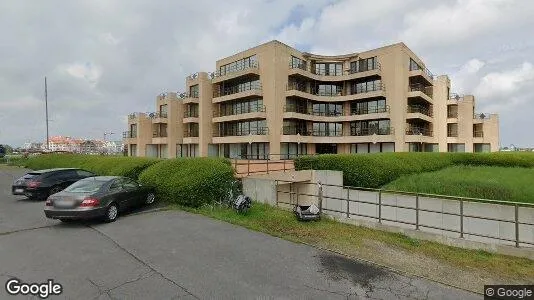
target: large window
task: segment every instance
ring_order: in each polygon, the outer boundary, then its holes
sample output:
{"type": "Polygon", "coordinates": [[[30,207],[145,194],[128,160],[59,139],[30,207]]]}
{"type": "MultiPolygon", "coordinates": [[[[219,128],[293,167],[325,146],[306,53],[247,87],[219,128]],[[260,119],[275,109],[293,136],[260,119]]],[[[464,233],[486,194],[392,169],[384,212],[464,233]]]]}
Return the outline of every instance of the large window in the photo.
{"type": "Polygon", "coordinates": [[[474,146],[474,152],[489,152],[491,151],[491,147],[489,143],[475,143],[474,146]]]}
{"type": "Polygon", "coordinates": [[[307,70],[307,62],[301,59],[291,55],[290,68],[299,68],[305,70],[307,70]]]}
{"type": "Polygon", "coordinates": [[[350,67],[350,73],[355,73],[367,71],[377,69],[378,67],[378,62],[377,57],[370,57],[372,58],[361,59],[351,62],[350,67]]]}
{"type": "Polygon", "coordinates": [[[214,89],[214,97],[218,97],[237,93],[252,90],[256,90],[261,89],[261,84],[259,78],[258,80],[248,81],[237,83],[230,85],[222,86],[224,85],[219,85],[219,87],[214,89]]]}
{"type": "Polygon", "coordinates": [[[189,96],[193,98],[198,98],[199,96],[199,85],[198,84],[190,86],[189,92],[189,96]]]}
{"type": "Polygon", "coordinates": [[[199,124],[197,123],[186,123],[188,124],[184,124],[184,137],[199,137],[199,124]]]}
{"type": "Polygon", "coordinates": [[[375,91],[382,90],[382,83],[380,79],[370,81],[362,82],[352,82],[351,85],[351,94],[357,94],[370,92],[375,91]]]}
{"type": "Polygon", "coordinates": [[[343,115],[343,105],[341,104],[327,103],[313,103],[312,106],[312,113],[313,115],[326,116],[339,116],[343,115]]]}
{"type": "Polygon", "coordinates": [[[176,153],[176,157],[198,157],[199,155],[199,145],[197,144],[177,144],[176,153]]]}
{"type": "Polygon", "coordinates": [[[351,115],[359,115],[377,113],[382,113],[387,111],[386,103],[386,99],[380,99],[378,100],[369,101],[361,102],[351,102],[350,107],[351,111],[351,115]]]}
{"type": "Polygon", "coordinates": [[[382,143],[363,143],[351,144],[350,151],[350,153],[368,153],[389,152],[394,152],[395,150],[395,143],[388,143],[384,142],[382,143]]]}
{"type": "Polygon", "coordinates": [[[299,134],[300,135],[305,136],[309,135],[307,128],[306,121],[298,120],[284,120],[283,123],[283,134],[286,135],[295,135],[299,134]]]}
{"type": "Polygon", "coordinates": [[[319,95],[320,96],[340,96],[342,95],[343,87],[342,85],[326,84],[320,84],[315,87],[315,94],[319,95]]]}
{"type": "Polygon", "coordinates": [[[319,75],[338,76],[343,75],[343,64],[341,63],[317,63],[313,66],[315,66],[315,74],[319,75]]]}
{"type": "Polygon", "coordinates": [[[262,98],[256,98],[254,99],[244,100],[232,101],[224,102],[219,105],[219,116],[224,116],[256,112],[264,111],[263,100],[262,98]]]}
{"type": "Polygon", "coordinates": [[[221,148],[219,152],[226,158],[254,159],[269,159],[269,143],[238,143],[236,144],[221,144],[220,146],[221,148]]]}
{"type": "Polygon", "coordinates": [[[448,143],[448,152],[465,152],[465,144],[463,143],[448,143]]]}
{"type": "Polygon", "coordinates": [[[198,117],[199,113],[199,104],[195,103],[189,103],[184,106],[184,117],[187,118],[194,117],[198,117]]]}
{"type": "Polygon", "coordinates": [[[378,135],[389,135],[393,133],[390,126],[390,119],[383,119],[381,120],[371,120],[351,122],[350,125],[350,134],[353,136],[366,136],[375,134],[378,135]]]}
{"type": "Polygon", "coordinates": [[[342,123],[324,122],[315,122],[317,123],[313,123],[313,128],[312,126],[314,136],[342,136],[343,134],[343,128],[342,123]]]}
{"type": "Polygon", "coordinates": [[[220,75],[224,75],[230,73],[236,72],[249,68],[258,66],[257,65],[257,60],[256,55],[255,55],[224,65],[219,68],[219,71],[220,75]]]}
{"type": "Polygon", "coordinates": [[[281,159],[292,159],[297,157],[301,155],[306,155],[307,153],[307,146],[309,146],[305,143],[281,143],[281,155],[282,153],[281,159]]]}
{"type": "Polygon", "coordinates": [[[218,136],[234,136],[257,135],[266,135],[268,132],[265,119],[260,120],[247,121],[235,122],[227,122],[219,123],[218,132],[218,136]]]}

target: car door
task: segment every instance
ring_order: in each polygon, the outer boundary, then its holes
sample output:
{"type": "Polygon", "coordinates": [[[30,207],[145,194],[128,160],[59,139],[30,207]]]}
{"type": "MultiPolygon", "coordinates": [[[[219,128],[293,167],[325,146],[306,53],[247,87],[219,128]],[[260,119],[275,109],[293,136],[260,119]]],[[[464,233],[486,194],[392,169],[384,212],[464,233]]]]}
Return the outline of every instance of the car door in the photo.
{"type": "Polygon", "coordinates": [[[124,210],[126,207],[126,199],[127,199],[125,190],[123,189],[122,182],[119,177],[119,179],[115,179],[110,185],[109,187],[109,191],[108,195],[112,198],[112,201],[116,202],[119,206],[119,210],[124,210]]]}
{"type": "Polygon", "coordinates": [[[132,207],[138,205],[140,201],[139,188],[139,187],[138,183],[128,178],[122,178],[122,184],[125,191],[128,203],[128,207],[132,207]]]}

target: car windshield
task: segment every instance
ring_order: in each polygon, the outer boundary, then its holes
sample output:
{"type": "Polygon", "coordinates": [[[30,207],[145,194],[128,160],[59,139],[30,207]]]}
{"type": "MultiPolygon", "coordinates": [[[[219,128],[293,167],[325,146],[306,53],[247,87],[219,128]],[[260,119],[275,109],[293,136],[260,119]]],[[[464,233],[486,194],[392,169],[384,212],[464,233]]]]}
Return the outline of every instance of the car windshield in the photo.
{"type": "Polygon", "coordinates": [[[64,190],[64,191],[72,193],[93,193],[98,191],[106,182],[107,181],[93,180],[81,180],[71,185],[64,190]]]}

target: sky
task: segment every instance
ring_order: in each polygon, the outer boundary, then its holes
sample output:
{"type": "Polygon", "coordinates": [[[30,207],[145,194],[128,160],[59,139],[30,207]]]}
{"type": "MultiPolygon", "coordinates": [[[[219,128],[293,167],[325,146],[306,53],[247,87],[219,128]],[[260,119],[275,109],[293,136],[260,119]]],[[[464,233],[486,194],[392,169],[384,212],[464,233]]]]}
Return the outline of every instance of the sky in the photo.
{"type": "Polygon", "coordinates": [[[312,0],[231,0],[225,1],[189,0],[80,0],[76,1],[56,0],[39,1],[21,0],[0,0],[0,144],[19,146],[28,141],[46,141],[44,89],[44,76],[48,82],[49,131],[51,136],[56,135],[91,138],[103,138],[105,132],[114,132],[107,139],[120,140],[127,127],[126,115],[133,112],[155,111],[155,97],[163,91],[185,91],[185,77],[197,71],[215,71],[215,61],[264,42],[276,39],[300,50],[325,55],[335,55],[362,51],[402,41],[422,59],[434,75],[450,75],[452,83],[451,93],[475,94],[478,112],[499,113],[501,146],[533,147],[534,77],[534,1],[524,0],[312,0]]]}

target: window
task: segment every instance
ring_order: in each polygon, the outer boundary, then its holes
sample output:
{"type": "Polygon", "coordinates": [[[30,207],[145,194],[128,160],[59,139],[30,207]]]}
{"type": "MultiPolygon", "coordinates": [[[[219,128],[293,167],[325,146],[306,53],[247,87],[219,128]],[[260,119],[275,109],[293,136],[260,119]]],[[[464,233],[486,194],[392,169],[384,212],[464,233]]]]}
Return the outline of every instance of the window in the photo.
{"type": "Polygon", "coordinates": [[[378,68],[378,62],[377,57],[370,57],[372,58],[361,59],[357,60],[350,63],[350,73],[354,73],[363,72],[370,70],[373,70],[378,68]]]}
{"type": "Polygon", "coordinates": [[[120,180],[116,180],[110,185],[109,190],[112,192],[117,192],[121,190],[122,188],[122,186],[120,180]]]}
{"type": "Polygon", "coordinates": [[[240,114],[255,112],[259,112],[264,111],[263,100],[262,98],[255,98],[257,99],[245,100],[240,100],[234,101],[224,102],[219,105],[219,116],[235,115],[240,114]]]}
{"type": "Polygon", "coordinates": [[[335,123],[331,122],[325,123],[327,122],[321,122],[323,123],[315,122],[317,123],[313,123],[312,127],[314,136],[339,136],[343,135],[342,124],[343,123],[335,123]]]}
{"type": "Polygon", "coordinates": [[[307,149],[308,145],[305,143],[281,143],[281,155],[282,153],[281,159],[292,159],[300,155],[306,155],[307,153],[307,149]]]}
{"type": "Polygon", "coordinates": [[[362,82],[352,82],[351,85],[351,94],[357,94],[370,92],[375,91],[382,90],[382,84],[380,79],[375,80],[362,82]]]}
{"type": "Polygon", "coordinates": [[[267,131],[266,120],[262,119],[263,120],[258,120],[235,122],[227,122],[219,123],[218,132],[217,134],[220,136],[245,136],[250,134],[253,135],[266,135],[267,131]]]}
{"type": "Polygon", "coordinates": [[[326,84],[320,84],[316,86],[315,93],[320,96],[341,96],[342,94],[343,89],[342,85],[326,84]]]}
{"type": "Polygon", "coordinates": [[[474,152],[491,152],[491,148],[489,143],[475,143],[474,146],[474,152]]]}
{"type": "Polygon", "coordinates": [[[80,177],[91,177],[96,175],[92,173],[84,170],[76,170],[77,175],[80,177]]]}
{"type": "Polygon", "coordinates": [[[167,117],[168,107],[168,105],[166,104],[162,105],[160,105],[159,109],[159,113],[161,117],[167,117]]]}
{"type": "Polygon", "coordinates": [[[193,98],[198,98],[199,96],[199,85],[198,84],[190,86],[189,91],[189,96],[193,98]]]}
{"type": "Polygon", "coordinates": [[[299,68],[305,70],[307,70],[307,62],[301,59],[294,56],[291,56],[290,67],[293,68],[299,68]]]}
{"type": "Polygon", "coordinates": [[[353,136],[366,136],[375,134],[380,135],[389,135],[393,133],[390,127],[390,119],[382,119],[380,120],[371,120],[351,122],[350,125],[350,134],[353,136]]]}
{"type": "Polygon", "coordinates": [[[106,184],[106,181],[98,180],[80,180],[71,185],[64,190],[64,191],[72,193],[94,193],[101,189],[104,184],[106,184]]]}
{"type": "Polygon", "coordinates": [[[315,66],[315,74],[319,75],[334,76],[338,76],[343,75],[343,64],[341,63],[316,63],[315,66]]]}
{"type": "Polygon", "coordinates": [[[412,71],[417,70],[421,70],[423,69],[416,61],[411,58],[410,57],[410,61],[409,70],[412,71]]]}
{"type": "Polygon", "coordinates": [[[240,71],[248,68],[257,67],[257,60],[256,55],[255,55],[224,65],[219,68],[219,71],[220,75],[225,75],[231,73],[240,71]]]}
{"type": "Polygon", "coordinates": [[[458,137],[458,124],[456,123],[448,123],[447,126],[447,136],[450,137],[458,137]]]}
{"type": "Polygon", "coordinates": [[[465,144],[461,143],[448,143],[447,148],[448,146],[448,152],[465,152],[465,144]]]}
{"type": "Polygon", "coordinates": [[[129,190],[133,189],[137,189],[139,187],[137,183],[130,179],[125,178],[123,179],[122,180],[122,184],[123,188],[129,190]]]}

